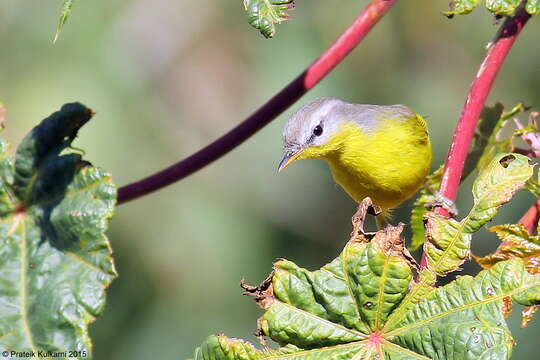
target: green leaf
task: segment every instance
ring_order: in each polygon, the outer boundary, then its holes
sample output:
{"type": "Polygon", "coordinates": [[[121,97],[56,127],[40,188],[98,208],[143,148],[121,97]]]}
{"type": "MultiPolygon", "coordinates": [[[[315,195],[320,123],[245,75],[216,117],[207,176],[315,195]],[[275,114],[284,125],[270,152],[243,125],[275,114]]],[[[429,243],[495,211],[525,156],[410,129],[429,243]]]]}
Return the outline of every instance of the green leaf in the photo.
{"type": "MultiPolygon", "coordinates": [[[[481,257],[472,256],[483,268],[488,269],[499,262],[515,258],[519,258],[523,260],[526,271],[530,274],[536,275],[540,273],[540,236],[536,235],[531,235],[523,225],[519,224],[508,224],[504,225],[500,225],[489,228],[488,230],[497,234],[501,241],[501,243],[494,254],[481,257]]],[[[537,306],[531,306],[522,310],[522,320],[521,327],[526,327],[528,323],[532,318],[537,309],[537,306]]]]}
{"type": "Polygon", "coordinates": [[[428,268],[439,276],[443,276],[458,269],[469,256],[469,251],[472,234],[477,231],[485,224],[495,217],[500,207],[511,199],[515,193],[522,187],[532,175],[533,165],[529,164],[529,157],[517,154],[498,154],[488,165],[483,168],[473,185],[473,195],[474,201],[472,209],[464,219],[459,222],[431,212],[425,215],[425,227],[428,241],[424,245],[424,251],[427,257],[428,268]]]}
{"type": "Polygon", "coordinates": [[[427,257],[428,264],[428,268],[440,276],[444,276],[450,272],[457,270],[466,259],[468,259],[471,239],[472,235],[464,231],[463,223],[431,212],[426,215],[426,228],[427,240],[424,244],[424,251],[427,257]]]}
{"type": "Polygon", "coordinates": [[[399,237],[403,226],[389,228],[378,233],[370,243],[353,241],[347,245],[339,258],[319,271],[312,272],[300,268],[288,261],[279,261],[274,265],[273,294],[278,301],[266,304],[268,310],[262,318],[261,327],[271,338],[279,343],[291,343],[299,347],[308,347],[315,344],[332,345],[364,339],[367,333],[380,329],[391,311],[402,299],[412,279],[412,272],[406,258],[403,254],[403,245],[399,237]],[[311,323],[314,328],[304,326],[311,323]]]}
{"type": "Polygon", "coordinates": [[[540,14],[540,0],[528,0],[528,2],[526,4],[525,9],[528,13],[532,15],[536,15],[540,14]]]}
{"type": "MultiPolygon", "coordinates": [[[[485,4],[488,10],[494,14],[500,16],[512,16],[521,3],[521,0],[484,0],[485,4]]],[[[461,15],[470,13],[473,10],[483,1],[480,0],[452,0],[450,4],[450,10],[442,13],[449,17],[453,17],[455,15],[461,15]]],[[[537,15],[540,11],[540,0],[528,0],[525,6],[525,10],[532,15],[537,15]]]]}
{"type": "Polygon", "coordinates": [[[495,253],[487,256],[474,258],[483,268],[488,269],[497,263],[514,258],[519,258],[523,260],[528,272],[535,275],[540,273],[540,236],[536,235],[531,235],[523,225],[519,224],[507,224],[505,225],[499,225],[491,227],[488,230],[497,234],[501,242],[495,253]]]}
{"type": "Polygon", "coordinates": [[[440,183],[444,168],[445,167],[441,165],[435,172],[427,177],[425,181],[426,186],[421,189],[418,197],[414,203],[410,221],[412,232],[412,237],[410,247],[411,250],[417,250],[424,242],[424,238],[425,234],[424,229],[424,217],[427,212],[427,205],[434,202],[436,199],[432,191],[438,191],[440,187],[440,183]]]}
{"type": "Polygon", "coordinates": [[[70,350],[86,352],[85,358],[91,357],[91,343],[88,332],[88,325],[102,313],[105,302],[105,289],[116,276],[109,243],[104,233],[112,216],[116,197],[116,189],[112,183],[110,175],[82,160],[81,156],[67,151],[81,126],[89,120],[93,112],[79,103],[65,105],[33,129],[24,139],[16,152],[15,158],[7,154],[8,146],[5,141],[0,141],[0,179],[2,183],[0,187],[0,278],[1,285],[0,300],[3,305],[0,311],[0,350],[63,352],[70,350]]]}
{"type": "Polygon", "coordinates": [[[476,277],[466,276],[460,277],[451,283],[433,291],[413,308],[392,328],[388,330],[387,336],[388,340],[432,359],[508,359],[511,354],[513,341],[502,314],[503,299],[509,297],[519,304],[526,306],[538,304],[540,300],[540,277],[529,275],[525,270],[521,260],[516,259],[499,263],[489,270],[482,271],[476,277]]]}
{"type": "MultiPolygon", "coordinates": [[[[463,173],[461,179],[463,181],[477,168],[482,168],[490,162],[497,153],[504,152],[510,152],[514,150],[512,143],[513,138],[520,135],[522,131],[529,131],[528,127],[523,129],[516,130],[510,138],[503,139],[499,139],[501,130],[508,120],[513,116],[520,112],[525,111],[525,106],[521,103],[517,105],[509,112],[503,112],[504,108],[502,104],[498,103],[491,107],[484,107],[479,119],[472,145],[466,160],[463,173]]],[[[414,250],[418,249],[424,242],[424,217],[427,212],[426,205],[435,202],[436,199],[432,190],[438,191],[443,171],[443,165],[433,173],[427,177],[425,182],[427,186],[421,189],[420,194],[414,204],[413,210],[411,214],[411,226],[413,233],[410,249],[414,250]]]]}
{"type": "Polygon", "coordinates": [[[540,177],[540,171],[536,179],[532,178],[528,180],[525,186],[525,188],[535,196],[535,197],[540,198],[540,180],[537,178],[540,177]]]}
{"type": "Polygon", "coordinates": [[[450,10],[442,13],[445,15],[451,17],[455,15],[466,14],[470,13],[473,10],[479,5],[481,0],[452,0],[450,3],[450,10]]]}
{"type": "Polygon", "coordinates": [[[62,8],[59,19],[55,35],[53,41],[54,44],[57,40],[59,36],[60,32],[65,24],[70,14],[75,0],[63,0],[62,8]]]}
{"type": "Polygon", "coordinates": [[[362,231],[364,211],[361,221],[353,219],[354,229],[350,240],[339,257],[319,270],[308,271],[287,260],[279,260],[275,265],[273,274],[258,287],[242,286],[266,312],[258,322],[261,335],[265,335],[280,344],[281,348],[258,350],[249,343],[221,335],[211,336],[195,352],[194,360],[289,359],[317,360],[402,359],[412,360],[445,359],[509,359],[513,345],[513,341],[502,314],[503,306],[513,301],[526,307],[540,304],[540,277],[528,274],[521,259],[517,259],[501,262],[473,277],[469,276],[460,277],[444,287],[434,288],[435,274],[428,269],[420,271],[418,281],[413,281],[410,257],[403,245],[400,235],[403,225],[395,227],[390,226],[374,234],[362,231]]]}
{"type": "Polygon", "coordinates": [[[519,189],[523,187],[533,174],[533,167],[528,157],[518,154],[498,154],[480,173],[473,186],[474,205],[466,220],[464,231],[471,233],[476,231],[487,222],[491,220],[497,213],[500,206],[508,202],[519,189]]]}
{"type": "Polygon", "coordinates": [[[244,7],[248,17],[248,21],[251,26],[258,30],[267,38],[272,38],[275,34],[275,25],[289,19],[288,11],[294,9],[294,0],[244,0],[244,7]]]}
{"type": "Polygon", "coordinates": [[[486,6],[488,10],[497,15],[508,16],[513,15],[515,11],[519,6],[522,0],[486,0],[486,6]]]}
{"type": "Polygon", "coordinates": [[[210,335],[200,347],[196,349],[193,360],[214,359],[247,360],[255,360],[272,358],[273,359],[278,359],[282,355],[289,355],[292,360],[294,353],[302,350],[294,347],[283,348],[279,350],[257,350],[254,346],[247,342],[239,339],[228,338],[223,335],[210,335]]]}

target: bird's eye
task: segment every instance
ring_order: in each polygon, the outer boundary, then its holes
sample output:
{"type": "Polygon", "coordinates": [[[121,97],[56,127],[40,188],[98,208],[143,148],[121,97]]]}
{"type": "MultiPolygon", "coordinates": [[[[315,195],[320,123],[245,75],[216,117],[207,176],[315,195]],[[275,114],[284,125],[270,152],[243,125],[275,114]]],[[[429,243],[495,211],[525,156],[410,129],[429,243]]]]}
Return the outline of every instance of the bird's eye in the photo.
{"type": "Polygon", "coordinates": [[[322,135],[323,131],[323,128],[319,125],[318,125],[313,129],[313,133],[315,136],[319,136],[322,135]]]}

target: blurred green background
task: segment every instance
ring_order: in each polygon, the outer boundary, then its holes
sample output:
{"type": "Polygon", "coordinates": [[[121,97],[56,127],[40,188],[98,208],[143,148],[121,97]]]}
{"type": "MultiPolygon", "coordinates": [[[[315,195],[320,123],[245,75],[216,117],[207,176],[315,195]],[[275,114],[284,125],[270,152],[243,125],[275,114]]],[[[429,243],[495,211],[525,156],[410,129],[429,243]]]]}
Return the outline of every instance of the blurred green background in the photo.
{"type": "MultiPolygon", "coordinates": [[[[6,0],[0,2],[0,100],[8,108],[8,126],[3,135],[16,145],[32,126],[66,102],[79,101],[97,110],[97,115],[82,131],[74,146],[86,149],[86,158],[111,172],[118,185],[128,184],[183,158],[239,123],[298,73],[337,37],[369,1],[365,0],[314,1],[298,1],[293,20],[279,26],[275,40],[266,40],[247,24],[241,0],[185,1],[155,0],[129,0],[118,2],[99,0],[77,2],[57,45],[52,42],[61,2],[6,0]]],[[[251,300],[241,295],[240,278],[257,285],[270,271],[272,261],[281,256],[309,268],[319,267],[337,255],[347,239],[355,206],[333,182],[323,161],[299,162],[278,176],[275,170],[281,155],[281,127],[296,106],[227,156],[185,180],[156,193],[118,208],[109,232],[120,277],[110,287],[105,315],[91,326],[96,359],[181,359],[189,357],[208,334],[222,332],[234,337],[252,338],[261,312],[251,300]]],[[[434,168],[443,161],[468,87],[497,28],[487,10],[479,9],[472,14],[448,20],[439,13],[447,8],[448,0],[399,2],[352,55],[301,102],[320,96],[337,96],[353,102],[382,104],[405,103],[428,117],[435,150],[434,168]]],[[[540,20],[533,19],[517,42],[494,87],[489,103],[499,100],[509,107],[520,100],[540,109],[540,20]]],[[[519,310],[509,319],[517,343],[515,359],[535,358],[540,350],[540,320],[535,318],[527,330],[518,329],[519,310]]],[[[534,200],[523,192],[497,216],[496,223],[515,222],[534,200]]],[[[474,252],[484,254],[497,245],[494,235],[484,231],[475,238],[474,252]]],[[[470,203],[469,180],[461,190],[458,204],[464,213],[470,203]]],[[[395,221],[408,221],[410,201],[396,211],[395,221]]],[[[474,266],[466,266],[466,271],[478,271],[474,266]]]]}

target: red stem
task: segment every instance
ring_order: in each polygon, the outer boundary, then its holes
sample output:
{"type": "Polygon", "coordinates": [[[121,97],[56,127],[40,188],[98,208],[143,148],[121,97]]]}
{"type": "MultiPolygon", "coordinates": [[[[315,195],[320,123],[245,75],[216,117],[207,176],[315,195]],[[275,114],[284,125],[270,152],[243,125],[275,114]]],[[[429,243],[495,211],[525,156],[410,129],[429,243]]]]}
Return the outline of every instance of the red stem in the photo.
{"type": "MultiPolygon", "coordinates": [[[[519,34],[531,16],[521,7],[514,16],[507,18],[498,33],[495,40],[490,46],[470,89],[459,119],[448,154],[441,182],[440,193],[450,200],[455,201],[466,158],[473,138],[479,117],[495,79],[505,59],[519,34]]],[[[421,268],[427,268],[427,258],[424,251],[421,262],[421,268]]],[[[437,212],[442,215],[449,216],[448,211],[438,207],[437,212]]]]}
{"type": "Polygon", "coordinates": [[[540,218],[540,200],[537,200],[535,204],[525,213],[519,221],[520,224],[524,225],[524,227],[528,230],[531,235],[535,232],[538,222],[540,218]]]}
{"type": "Polygon", "coordinates": [[[312,88],[330,72],[353,50],[375,25],[398,0],[372,0],[351,25],[320,57],[301,74],[248,118],[224,135],[202,149],[179,162],[163,170],[148,177],[120,188],[118,195],[118,204],[124,203],[162,188],[182,179],[190,175],[224,155],[242,143],[278,116],[312,88]]]}

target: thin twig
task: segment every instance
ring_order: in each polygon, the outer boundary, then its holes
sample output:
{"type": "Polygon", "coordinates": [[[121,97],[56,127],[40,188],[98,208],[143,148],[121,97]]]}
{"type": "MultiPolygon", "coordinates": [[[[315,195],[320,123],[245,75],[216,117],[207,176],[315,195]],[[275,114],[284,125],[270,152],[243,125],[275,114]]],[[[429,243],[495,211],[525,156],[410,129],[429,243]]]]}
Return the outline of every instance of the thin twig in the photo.
{"type": "MultiPolygon", "coordinates": [[[[441,182],[440,193],[449,200],[455,201],[466,158],[473,138],[479,117],[495,79],[503,63],[519,34],[531,16],[521,6],[514,16],[507,18],[499,30],[494,41],[489,46],[487,53],[473,82],[459,119],[448,154],[441,182]]],[[[420,268],[427,268],[427,256],[423,252],[420,268]]],[[[438,207],[437,212],[442,215],[449,216],[448,211],[438,207]]]]}
{"type": "Polygon", "coordinates": [[[351,25],[314,63],[276,95],[243,122],[215,141],[181,161],[163,170],[148,177],[120,188],[118,195],[118,204],[122,204],[162,188],[180,180],[194,173],[227,153],[239,145],[278,116],[318,83],[342,61],[359,43],[369,32],[373,27],[398,0],[372,0],[351,25]]]}

